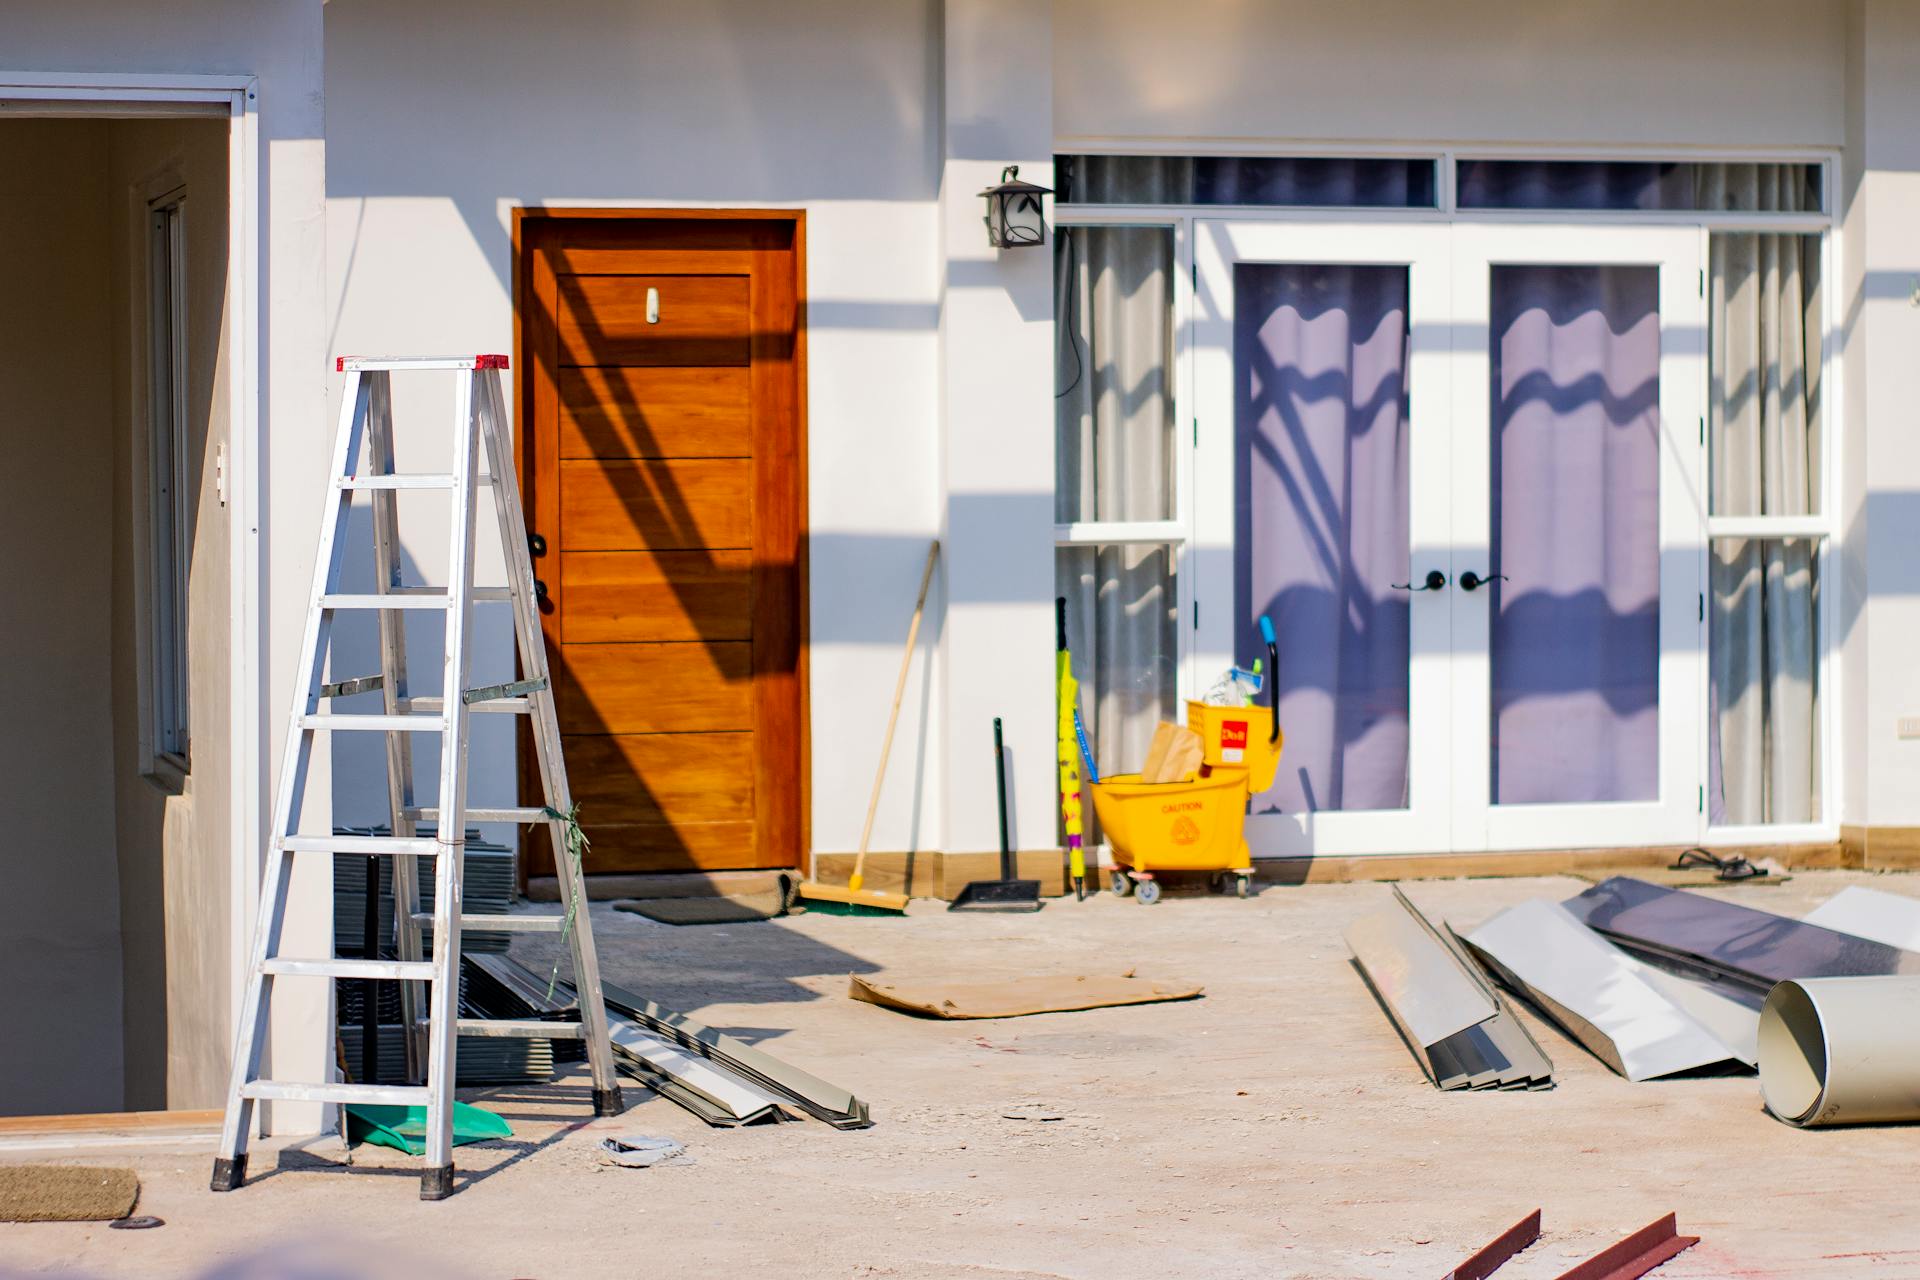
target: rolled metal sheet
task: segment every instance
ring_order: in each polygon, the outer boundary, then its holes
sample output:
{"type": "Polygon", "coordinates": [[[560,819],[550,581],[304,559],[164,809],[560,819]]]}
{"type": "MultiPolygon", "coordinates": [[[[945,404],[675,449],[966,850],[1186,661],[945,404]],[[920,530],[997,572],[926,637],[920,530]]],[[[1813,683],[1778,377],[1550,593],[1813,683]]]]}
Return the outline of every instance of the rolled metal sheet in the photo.
{"type": "Polygon", "coordinates": [[[1611,877],[1563,904],[1575,918],[1626,946],[1694,964],[1765,994],[1778,982],[1801,978],[1920,974],[1920,955],[1878,942],[1722,900],[1625,877],[1611,877]]]}
{"type": "Polygon", "coordinates": [[[1860,886],[1851,886],[1843,890],[1803,917],[1803,923],[1820,926],[1910,951],[1920,952],[1920,900],[1860,886]]]}
{"type": "MultiPolygon", "coordinates": [[[[1502,911],[1469,934],[1466,941],[1502,980],[1535,1002],[1576,1039],[1620,1074],[1635,1082],[1683,1072],[1752,1064],[1679,1001],[1642,965],[1581,924],[1561,904],[1536,899],[1502,911]]],[[[1685,981],[1660,975],[1677,985],[1685,981]]]]}
{"type": "Polygon", "coordinates": [[[1759,1069],[1764,1103],[1771,1115],[1800,1127],[1920,1121],[1920,977],[1903,975],[1791,980],[1776,985],[1763,1006],[1759,1032],[1759,1069]]]}

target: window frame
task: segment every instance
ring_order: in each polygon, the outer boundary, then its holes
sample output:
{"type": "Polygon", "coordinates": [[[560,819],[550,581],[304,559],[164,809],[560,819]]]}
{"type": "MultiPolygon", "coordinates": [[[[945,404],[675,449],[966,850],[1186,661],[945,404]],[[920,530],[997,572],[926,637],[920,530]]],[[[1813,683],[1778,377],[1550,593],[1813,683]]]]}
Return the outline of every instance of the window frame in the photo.
{"type": "MultiPolygon", "coordinates": [[[[1172,495],[1174,510],[1172,518],[1160,521],[1080,521],[1055,524],[1053,543],[1056,556],[1060,549],[1125,545],[1168,546],[1173,567],[1176,605],[1176,703],[1195,696],[1194,648],[1186,621],[1192,617],[1194,584],[1190,561],[1192,544],[1192,494],[1195,461],[1192,440],[1197,423],[1192,410],[1190,349],[1193,283],[1191,218],[1161,210],[1137,210],[1128,205],[1115,217],[1112,206],[1080,206],[1085,211],[1066,216],[1056,209],[1054,229],[1096,227],[1166,227],[1173,235],[1173,273],[1170,374],[1174,434],[1172,495]],[[1188,444],[1181,446],[1183,429],[1188,444]]],[[[1057,468],[1051,482],[1057,486],[1057,468]]]]}
{"type": "Polygon", "coordinates": [[[140,561],[143,574],[144,712],[150,776],[177,788],[191,770],[190,653],[188,639],[188,596],[193,516],[187,400],[190,365],[186,265],[187,192],[177,184],[144,202],[144,243],[146,251],[144,448],[142,491],[146,507],[140,561]]]}
{"type": "Polygon", "coordinates": [[[1838,755],[1837,719],[1845,677],[1837,658],[1843,586],[1837,571],[1842,533],[1837,516],[1844,487],[1842,442],[1848,419],[1835,339],[1844,320],[1839,298],[1846,249],[1839,207],[1840,152],[1829,148],[1642,148],[1608,145],[1476,144],[1433,148],[1390,143],[1334,144],[1252,140],[1198,144],[1192,139],[1147,140],[1057,136],[1053,154],[1305,156],[1428,159],[1438,166],[1435,208],[1122,205],[1055,203],[1054,224],[1058,226],[1165,225],[1174,228],[1176,275],[1176,423],[1188,427],[1188,445],[1176,460],[1178,520],[1150,525],[1089,524],[1055,525],[1055,546],[1162,540],[1174,548],[1181,625],[1176,628],[1182,701],[1197,691],[1193,557],[1194,445],[1199,430],[1192,395],[1193,233],[1200,218],[1294,222],[1343,218],[1359,222],[1666,224],[1698,228],[1703,244],[1715,232],[1795,233],[1820,236],[1824,292],[1821,358],[1825,401],[1818,516],[1714,516],[1700,497],[1702,592],[1712,591],[1706,570],[1714,542],[1732,538],[1806,538],[1819,542],[1814,571],[1824,587],[1818,627],[1820,819],[1807,824],[1710,825],[1704,793],[1708,769],[1711,672],[1703,669],[1699,705],[1700,839],[1713,844],[1830,843],[1838,838],[1847,762],[1838,755]],[[1459,209],[1457,201],[1457,163],[1463,159],[1819,164],[1822,211],[1798,213],[1459,209]]]}

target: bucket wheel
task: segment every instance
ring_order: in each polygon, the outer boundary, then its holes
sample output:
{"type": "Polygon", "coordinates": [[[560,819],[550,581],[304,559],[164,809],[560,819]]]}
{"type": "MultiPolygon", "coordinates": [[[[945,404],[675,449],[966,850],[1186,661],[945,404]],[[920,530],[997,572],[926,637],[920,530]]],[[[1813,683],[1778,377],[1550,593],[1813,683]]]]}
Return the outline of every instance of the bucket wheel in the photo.
{"type": "Polygon", "coordinates": [[[1143,879],[1137,883],[1135,895],[1142,906],[1149,906],[1158,902],[1161,897],[1161,889],[1159,883],[1156,879],[1143,879]]]}
{"type": "Polygon", "coordinates": [[[1109,873],[1108,887],[1110,892],[1119,897],[1123,898],[1132,895],[1134,888],[1134,883],[1126,871],[1120,868],[1112,868],[1109,873]]]}

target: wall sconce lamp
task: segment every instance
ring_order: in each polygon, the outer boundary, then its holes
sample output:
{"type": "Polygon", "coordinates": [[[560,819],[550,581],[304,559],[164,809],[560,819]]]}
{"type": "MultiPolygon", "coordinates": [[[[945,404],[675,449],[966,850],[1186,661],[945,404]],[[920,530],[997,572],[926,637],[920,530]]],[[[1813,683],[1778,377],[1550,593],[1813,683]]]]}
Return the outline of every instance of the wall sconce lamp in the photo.
{"type": "Polygon", "coordinates": [[[1053,193],[1050,189],[1018,179],[1018,165],[1008,165],[1003,171],[1001,183],[980,193],[987,201],[986,221],[990,245],[1000,249],[1036,246],[1044,243],[1045,229],[1041,197],[1053,193]]]}

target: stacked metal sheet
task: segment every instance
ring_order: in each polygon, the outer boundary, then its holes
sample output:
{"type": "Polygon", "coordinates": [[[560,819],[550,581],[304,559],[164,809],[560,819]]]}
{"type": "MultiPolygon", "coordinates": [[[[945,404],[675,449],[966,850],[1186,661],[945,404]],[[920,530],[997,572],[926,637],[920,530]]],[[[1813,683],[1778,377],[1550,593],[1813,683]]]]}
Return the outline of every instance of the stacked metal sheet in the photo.
{"type": "MultiPolygon", "coordinates": [[[[463,861],[462,895],[464,911],[469,914],[507,914],[515,889],[515,866],[513,852],[505,846],[480,840],[478,831],[468,830],[463,861]]],[[[359,955],[363,944],[365,890],[368,859],[357,857],[334,858],[334,929],[336,954],[359,955]]],[[[392,861],[388,856],[371,859],[379,866],[378,911],[379,945],[384,953],[394,948],[394,918],[392,902],[392,861]]],[[[470,930],[462,933],[462,955],[506,952],[511,938],[507,933],[470,930]]],[[[430,904],[435,883],[433,859],[418,859],[422,901],[430,904]]],[[[335,834],[387,835],[386,827],[344,830],[335,834]]]]}
{"type": "MultiPolygon", "coordinates": [[[[553,1077],[558,1067],[584,1060],[584,1050],[579,1041],[487,1036],[461,1036],[456,1057],[456,1081],[461,1087],[545,1081],[553,1077]]],[[[462,1017],[527,1019],[544,1016],[479,968],[471,957],[463,957],[460,973],[460,1013],[462,1017]]],[[[378,983],[377,1004],[378,1067],[375,1083],[406,1083],[405,1044],[397,983],[378,983]]],[[[350,1070],[360,1070],[364,1012],[363,984],[355,979],[336,982],[337,1023],[342,1054],[350,1070]]]]}
{"type": "Polygon", "coordinates": [[[1570,913],[1591,928],[1641,954],[1701,970],[1764,996],[1777,982],[1807,978],[1920,974],[1920,954],[1881,942],[1707,896],[1676,890],[1626,877],[1613,877],[1565,902],[1570,913]]]}
{"type": "MultiPolygon", "coordinates": [[[[854,1095],[784,1061],[616,986],[602,983],[618,1065],[650,1087],[718,1127],[796,1118],[794,1109],[841,1129],[870,1127],[868,1107],[854,1095]]],[[[485,956],[473,960],[493,978],[515,991],[530,1008],[553,1014],[577,1007],[575,990],[565,982],[556,983],[549,995],[547,981],[508,956],[485,956]]]]}
{"type": "Polygon", "coordinates": [[[1552,1064],[1452,931],[1433,924],[1395,884],[1393,905],[1355,921],[1345,934],[1356,965],[1430,1080],[1440,1089],[1547,1088],[1552,1086],[1552,1064]]]}
{"type": "Polygon", "coordinates": [[[1803,917],[1803,923],[1831,929],[1912,952],[1920,952],[1920,900],[1859,886],[1847,887],[1803,917]]]}
{"type": "Polygon", "coordinates": [[[1755,1065],[1758,1011],[1707,985],[1669,974],[1634,959],[1580,923],[1562,904],[1536,899],[1501,912],[1467,935],[1466,942],[1503,983],[1523,996],[1619,1074],[1636,1081],[1678,1074],[1750,1069],[1755,1065]]]}

